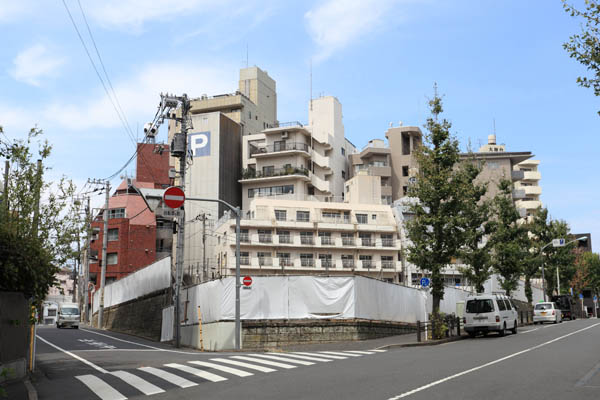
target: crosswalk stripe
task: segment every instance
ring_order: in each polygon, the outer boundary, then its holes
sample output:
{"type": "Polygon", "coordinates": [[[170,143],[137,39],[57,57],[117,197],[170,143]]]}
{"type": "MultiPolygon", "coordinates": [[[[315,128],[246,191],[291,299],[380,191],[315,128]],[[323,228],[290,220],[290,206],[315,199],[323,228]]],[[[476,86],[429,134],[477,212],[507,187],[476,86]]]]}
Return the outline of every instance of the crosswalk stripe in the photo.
{"type": "Polygon", "coordinates": [[[360,357],[363,355],[357,354],[348,353],[329,351],[322,351],[318,353],[327,354],[342,356],[360,357]]]}
{"type": "Polygon", "coordinates": [[[173,384],[182,388],[186,388],[195,386],[198,384],[193,382],[179,376],[163,370],[151,367],[140,367],[139,370],[146,372],[163,379],[173,384]]]}
{"type": "Polygon", "coordinates": [[[365,355],[370,355],[375,354],[374,352],[370,351],[345,351],[345,353],[353,353],[365,355]]]}
{"type": "Polygon", "coordinates": [[[99,378],[93,375],[83,375],[75,377],[79,380],[84,384],[95,394],[102,400],[126,400],[127,398],[108,384],[99,378]]]}
{"type": "Polygon", "coordinates": [[[270,368],[242,362],[228,359],[220,358],[212,358],[211,361],[215,361],[228,364],[256,370],[267,373],[277,371],[274,369],[270,368]]]}
{"type": "Polygon", "coordinates": [[[151,395],[165,392],[164,390],[153,384],[137,376],[126,371],[114,371],[109,373],[119,378],[137,389],[146,395],[151,395]]]}
{"type": "Polygon", "coordinates": [[[295,352],[295,354],[305,355],[310,356],[315,356],[327,358],[336,359],[346,359],[349,357],[338,356],[326,354],[317,353],[301,352],[295,352]]]}
{"type": "Polygon", "coordinates": [[[296,354],[284,353],[267,353],[270,354],[274,354],[283,356],[287,357],[291,357],[300,359],[313,361],[322,362],[329,362],[333,361],[333,360],[322,358],[313,357],[309,356],[305,356],[296,354]]]}
{"type": "Polygon", "coordinates": [[[288,362],[303,365],[314,365],[314,363],[312,362],[297,360],[295,360],[287,358],[274,355],[258,354],[253,354],[253,357],[267,358],[272,360],[288,362]]]}
{"type": "Polygon", "coordinates": [[[379,352],[385,352],[388,350],[378,349],[373,349],[368,351],[379,352]]]}
{"type": "Polygon", "coordinates": [[[175,363],[165,364],[165,366],[183,371],[213,382],[218,382],[227,380],[227,378],[202,370],[184,365],[179,364],[175,363]]]}
{"type": "Polygon", "coordinates": [[[212,368],[225,372],[242,377],[245,377],[253,375],[253,373],[248,372],[241,370],[213,363],[201,361],[189,361],[189,363],[193,364],[212,368]]]}
{"type": "Polygon", "coordinates": [[[291,369],[296,368],[296,366],[277,362],[264,360],[251,357],[243,356],[232,356],[231,358],[241,359],[242,360],[254,362],[261,364],[268,365],[281,368],[287,369],[291,369]]]}

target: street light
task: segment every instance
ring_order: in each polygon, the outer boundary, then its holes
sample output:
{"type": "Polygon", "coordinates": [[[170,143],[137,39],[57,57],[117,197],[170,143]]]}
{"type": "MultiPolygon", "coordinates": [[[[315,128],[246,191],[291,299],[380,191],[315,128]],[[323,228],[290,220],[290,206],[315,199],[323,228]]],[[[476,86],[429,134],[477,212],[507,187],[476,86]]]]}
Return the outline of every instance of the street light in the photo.
{"type": "MultiPolygon", "coordinates": [[[[554,247],[563,247],[577,241],[586,241],[587,237],[584,236],[577,238],[566,243],[564,243],[564,239],[554,239],[550,242],[545,245],[540,249],[539,256],[541,257],[544,249],[551,245],[554,247]]],[[[545,303],[546,301],[545,278],[544,261],[542,257],[541,263],[542,271],[542,281],[543,297],[545,303]]],[[[558,276],[559,276],[558,269],[557,265],[557,286],[559,289],[558,276]]]]}

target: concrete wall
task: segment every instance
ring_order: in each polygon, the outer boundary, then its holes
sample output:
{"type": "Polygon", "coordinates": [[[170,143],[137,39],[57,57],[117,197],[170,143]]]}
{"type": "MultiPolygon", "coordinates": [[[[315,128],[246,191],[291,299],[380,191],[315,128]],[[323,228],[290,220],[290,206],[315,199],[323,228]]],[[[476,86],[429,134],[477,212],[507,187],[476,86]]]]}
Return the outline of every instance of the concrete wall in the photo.
{"type": "MultiPolygon", "coordinates": [[[[28,357],[28,345],[30,338],[29,311],[29,306],[28,301],[22,293],[12,292],[0,292],[0,371],[3,368],[10,368],[12,372],[8,379],[19,379],[25,376],[28,357]]],[[[0,384],[4,378],[0,377],[0,384]]]]}

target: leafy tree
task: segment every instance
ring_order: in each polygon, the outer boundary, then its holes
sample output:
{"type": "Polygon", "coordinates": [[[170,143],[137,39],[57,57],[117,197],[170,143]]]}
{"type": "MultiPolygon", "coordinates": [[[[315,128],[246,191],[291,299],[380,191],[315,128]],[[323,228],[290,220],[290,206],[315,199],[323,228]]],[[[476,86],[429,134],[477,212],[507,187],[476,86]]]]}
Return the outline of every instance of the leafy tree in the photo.
{"type": "Polygon", "coordinates": [[[47,141],[41,141],[42,131],[34,127],[25,140],[0,141],[0,156],[9,160],[11,167],[9,173],[6,192],[2,194],[2,201],[0,208],[0,290],[15,291],[22,292],[39,304],[45,297],[49,289],[54,283],[54,275],[65,262],[73,257],[72,245],[82,227],[71,199],[75,189],[73,183],[63,178],[57,183],[45,182],[43,173],[49,169],[43,165],[51,153],[51,147],[47,141]],[[32,149],[33,145],[37,147],[37,158],[32,149]],[[32,160],[38,158],[37,162],[32,160]]]}
{"type": "MultiPolygon", "coordinates": [[[[552,296],[557,286],[556,272],[558,269],[560,280],[562,283],[561,293],[568,293],[568,283],[573,277],[575,273],[575,261],[576,255],[574,251],[576,244],[572,243],[566,246],[556,248],[551,246],[544,250],[544,255],[543,260],[545,268],[546,292],[547,296],[552,296]]],[[[549,224],[549,229],[551,237],[550,240],[559,238],[563,238],[569,241],[569,226],[565,221],[559,220],[552,220],[549,224]]]]}
{"type": "Polygon", "coordinates": [[[600,96],[600,2],[597,0],[585,0],[585,10],[580,10],[568,4],[566,0],[562,0],[564,9],[571,17],[575,17],[583,21],[581,33],[570,36],[569,41],[563,44],[563,48],[569,53],[570,57],[575,59],[580,63],[587,68],[591,75],[590,77],[578,77],[577,82],[581,87],[593,88],[595,96],[600,96]]]}
{"type": "Polygon", "coordinates": [[[485,237],[491,233],[491,227],[489,223],[491,202],[482,199],[487,191],[487,182],[474,183],[481,170],[472,157],[462,164],[465,181],[463,185],[463,210],[461,214],[462,220],[464,246],[459,249],[458,255],[467,266],[461,269],[462,274],[478,292],[484,292],[484,283],[488,280],[492,273],[489,243],[485,237]]]}
{"type": "Polygon", "coordinates": [[[442,271],[457,254],[459,247],[463,245],[464,217],[464,199],[463,195],[465,184],[474,178],[473,174],[469,176],[465,176],[465,168],[456,167],[460,160],[458,140],[450,135],[451,124],[445,119],[438,119],[443,110],[442,99],[438,96],[436,87],[435,97],[429,101],[431,114],[426,123],[425,145],[416,149],[415,156],[419,166],[419,171],[416,182],[409,187],[409,196],[419,198],[409,206],[414,217],[406,226],[408,236],[412,243],[408,253],[408,260],[421,269],[431,273],[431,285],[433,301],[433,315],[434,321],[439,315],[439,306],[444,294],[444,283],[442,271]]]}
{"type": "Polygon", "coordinates": [[[492,252],[492,264],[495,271],[501,276],[500,283],[508,295],[517,288],[519,279],[530,255],[529,251],[530,243],[526,227],[519,221],[520,216],[512,201],[512,181],[502,178],[498,184],[499,192],[493,200],[493,217],[490,222],[492,233],[489,239],[492,252]]]}
{"type": "Polygon", "coordinates": [[[536,211],[531,222],[526,226],[530,233],[531,243],[530,255],[524,265],[523,274],[525,278],[525,293],[528,301],[531,305],[533,301],[531,283],[531,279],[540,275],[543,255],[541,253],[542,250],[553,238],[550,227],[550,222],[548,218],[548,209],[539,207],[536,211]]]}

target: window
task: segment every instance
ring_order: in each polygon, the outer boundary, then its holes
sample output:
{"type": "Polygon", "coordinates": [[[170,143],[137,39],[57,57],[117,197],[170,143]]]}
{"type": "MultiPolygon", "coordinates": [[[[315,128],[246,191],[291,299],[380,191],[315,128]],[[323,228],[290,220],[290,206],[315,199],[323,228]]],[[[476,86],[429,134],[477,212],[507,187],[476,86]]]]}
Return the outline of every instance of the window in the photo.
{"type": "Polygon", "coordinates": [[[394,263],[393,256],[381,256],[382,268],[390,269],[394,268],[394,263]]]}
{"type": "Polygon", "coordinates": [[[108,233],[107,238],[108,241],[117,241],[118,239],[118,233],[119,229],[117,228],[113,228],[115,229],[108,229],[108,233]]]}
{"type": "Polygon", "coordinates": [[[258,261],[260,266],[272,266],[272,256],[270,252],[259,252],[257,253],[258,257],[258,261]]]}
{"type": "Polygon", "coordinates": [[[342,241],[342,245],[347,246],[353,246],[354,244],[354,234],[352,233],[343,232],[341,233],[342,241]]]}
{"type": "Polygon", "coordinates": [[[313,233],[311,232],[300,232],[301,244],[306,245],[312,245],[314,244],[313,233]]]}
{"type": "Polygon", "coordinates": [[[343,179],[346,179],[346,175],[345,171],[342,171],[341,174],[343,179]]]}
{"type": "Polygon", "coordinates": [[[302,253],[300,254],[301,266],[304,267],[313,267],[314,265],[313,254],[307,253],[302,253]]]}
{"type": "Polygon", "coordinates": [[[279,266],[282,267],[288,266],[292,266],[291,258],[290,257],[290,253],[277,253],[277,257],[279,260],[279,266]]]}
{"type": "Polygon", "coordinates": [[[124,218],[125,218],[125,208],[119,208],[115,209],[109,209],[109,219],[124,218]]]}
{"type": "Polygon", "coordinates": [[[368,222],[368,215],[366,214],[356,214],[357,223],[362,224],[367,224],[368,222]]]}
{"type": "Polygon", "coordinates": [[[403,195],[406,196],[408,195],[408,188],[407,186],[403,186],[402,191],[403,189],[403,195]]]}
{"type": "Polygon", "coordinates": [[[249,265],[250,263],[249,256],[249,252],[240,252],[240,264],[243,265],[249,265]]]}
{"type": "Polygon", "coordinates": [[[332,259],[332,255],[330,254],[319,254],[319,259],[321,262],[321,267],[324,268],[330,268],[333,266],[332,259]]]}
{"type": "Polygon", "coordinates": [[[343,254],[341,257],[342,261],[342,264],[343,268],[354,268],[354,259],[353,255],[343,254]]]}
{"type": "Polygon", "coordinates": [[[370,255],[361,255],[360,254],[359,259],[362,263],[362,268],[370,268],[373,266],[372,263],[372,256],[370,255]]]}
{"type": "Polygon", "coordinates": [[[497,303],[498,305],[499,311],[504,311],[506,310],[506,306],[503,300],[501,299],[497,299],[497,303]]]}
{"type": "Polygon", "coordinates": [[[377,215],[376,214],[372,214],[372,220],[376,221],[375,220],[377,219],[377,215]]]}
{"type": "Polygon", "coordinates": [[[277,233],[280,245],[281,244],[287,244],[291,243],[291,238],[290,231],[284,230],[277,230],[277,233]]]}
{"type": "Polygon", "coordinates": [[[402,176],[407,177],[409,176],[409,166],[402,166],[402,176]]]}
{"type": "Polygon", "coordinates": [[[486,313],[493,312],[494,308],[493,303],[491,299],[478,299],[472,300],[467,301],[466,308],[466,313],[486,313]]]}
{"type": "Polygon", "coordinates": [[[331,236],[331,232],[319,232],[318,236],[319,236],[321,241],[321,245],[332,245],[333,243],[332,237],[331,236]]]}
{"type": "Polygon", "coordinates": [[[361,245],[364,246],[373,246],[374,244],[372,240],[371,239],[371,233],[359,232],[359,237],[361,240],[361,245]]]}
{"type": "Polygon", "coordinates": [[[309,211],[297,211],[297,215],[296,217],[297,221],[306,222],[308,222],[310,214],[309,211]]]}
{"type": "Polygon", "coordinates": [[[341,154],[344,155],[345,155],[345,150],[342,146],[341,150],[341,154]]]}
{"type": "Polygon", "coordinates": [[[116,265],[118,262],[118,254],[116,253],[108,253],[107,256],[107,265],[116,265]]]}
{"type": "Polygon", "coordinates": [[[294,194],[294,185],[283,185],[285,186],[262,187],[260,188],[248,189],[248,198],[260,197],[273,196],[285,194],[294,194]]]}
{"type": "Polygon", "coordinates": [[[258,232],[259,238],[259,242],[262,243],[271,243],[272,241],[271,230],[261,229],[259,229],[258,232]]]}
{"type": "Polygon", "coordinates": [[[285,221],[286,219],[286,210],[275,210],[275,216],[277,221],[285,221]]]}
{"type": "Polygon", "coordinates": [[[274,152],[278,152],[286,150],[286,141],[284,140],[280,140],[282,141],[275,141],[274,144],[274,152]]]}
{"type": "Polygon", "coordinates": [[[382,246],[385,247],[393,247],[394,245],[394,241],[393,234],[381,234],[382,246]]]}
{"type": "Polygon", "coordinates": [[[267,177],[275,175],[274,174],[274,166],[263,166],[262,169],[263,176],[267,176],[267,177]]]}

